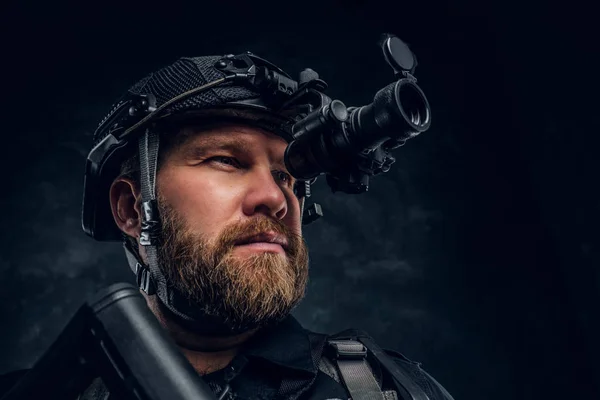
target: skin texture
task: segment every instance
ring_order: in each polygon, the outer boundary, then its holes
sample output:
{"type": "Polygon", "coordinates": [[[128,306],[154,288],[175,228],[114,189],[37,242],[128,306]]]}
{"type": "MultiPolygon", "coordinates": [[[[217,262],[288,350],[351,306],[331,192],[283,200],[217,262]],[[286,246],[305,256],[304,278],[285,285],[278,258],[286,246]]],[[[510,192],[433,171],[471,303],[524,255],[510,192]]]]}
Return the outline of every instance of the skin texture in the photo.
{"type": "MultiPolygon", "coordinates": [[[[226,337],[206,337],[187,330],[168,318],[156,296],[145,296],[150,308],[162,325],[169,332],[188,359],[201,375],[226,367],[242,344],[264,325],[282,319],[303,298],[308,272],[308,253],[301,235],[301,213],[299,200],[293,192],[294,180],[286,171],[283,159],[286,141],[261,129],[235,124],[200,130],[189,128],[180,133],[180,138],[161,155],[156,185],[163,232],[158,249],[159,263],[169,282],[187,295],[208,314],[217,316],[232,326],[249,327],[243,333],[226,337]],[[269,243],[262,239],[253,244],[238,243],[241,238],[267,232],[281,240],[282,244],[269,243]]],[[[141,228],[141,195],[138,183],[120,176],[114,181],[110,191],[111,205],[115,221],[121,230],[130,236],[139,239],[141,228]]],[[[140,255],[145,262],[144,248],[140,246],[140,255]]]]}

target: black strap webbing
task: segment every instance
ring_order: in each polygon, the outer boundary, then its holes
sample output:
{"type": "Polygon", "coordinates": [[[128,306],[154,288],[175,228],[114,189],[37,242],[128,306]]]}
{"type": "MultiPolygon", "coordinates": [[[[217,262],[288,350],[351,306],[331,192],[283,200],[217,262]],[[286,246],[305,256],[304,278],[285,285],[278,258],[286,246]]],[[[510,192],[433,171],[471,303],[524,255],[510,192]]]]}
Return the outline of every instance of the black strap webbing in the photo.
{"type": "MultiPolygon", "coordinates": [[[[140,243],[145,246],[148,267],[150,271],[150,276],[142,280],[143,283],[154,281],[152,285],[147,284],[145,288],[153,286],[162,302],[166,302],[168,297],[167,291],[166,279],[158,267],[156,243],[155,236],[156,232],[159,227],[158,218],[158,213],[156,205],[155,183],[156,179],[158,154],[159,148],[159,137],[158,133],[150,129],[146,129],[145,133],[139,138],[139,151],[140,163],[142,203],[142,235],[140,239],[140,243]]],[[[139,274],[138,281],[140,281],[139,274]]]]}
{"type": "Polygon", "coordinates": [[[425,392],[397,365],[395,361],[390,358],[371,338],[362,336],[358,338],[370,351],[373,355],[381,364],[393,377],[397,385],[399,393],[399,397],[406,400],[429,400],[429,398],[425,392]]]}
{"type": "Polygon", "coordinates": [[[367,349],[362,343],[351,340],[329,340],[328,342],[332,357],[338,367],[343,383],[346,387],[352,400],[384,400],[384,396],[366,360],[367,353],[367,349]]]}
{"type": "Polygon", "coordinates": [[[438,381],[433,378],[430,374],[423,370],[422,372],[431,380],[433,384],[435,384],[440,391],[441,391],[444,396],[446,396],[446,400],[454,400],[454,399],[450,394],[438,381]]]}

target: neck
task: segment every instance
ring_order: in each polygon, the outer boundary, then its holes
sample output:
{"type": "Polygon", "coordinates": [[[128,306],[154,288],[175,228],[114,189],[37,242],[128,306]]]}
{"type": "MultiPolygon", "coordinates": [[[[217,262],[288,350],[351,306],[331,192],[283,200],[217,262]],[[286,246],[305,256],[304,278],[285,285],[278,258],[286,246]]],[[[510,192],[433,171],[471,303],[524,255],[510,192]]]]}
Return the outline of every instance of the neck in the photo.
{"type": "Polygon", "coordinates": [[[149,296],[142,291],[149,307],[163,327],[169,332],[184,355],[199,374],[204,375],[225,368],[237,354],[241,347],[257,330],[253,330],[235,335],[223,337],[214,337],[202,336],[186,329],[169,318],[162,308],[161,304],[155,295],[149,296]]]}

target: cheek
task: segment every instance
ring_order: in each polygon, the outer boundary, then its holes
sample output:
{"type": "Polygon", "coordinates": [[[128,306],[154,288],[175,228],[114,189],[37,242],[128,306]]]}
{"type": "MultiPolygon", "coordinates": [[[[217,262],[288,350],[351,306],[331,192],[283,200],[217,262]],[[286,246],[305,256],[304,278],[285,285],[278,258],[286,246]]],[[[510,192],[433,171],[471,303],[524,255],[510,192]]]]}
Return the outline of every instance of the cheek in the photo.
{"type": "Polygon", "coordinates": [[[294,232],[298,234],[302,234],[302,228],[300,220],[301,212],[299,200],[292,193],[291,197],[286,195],[288,207],[288,211],[284,220],[287,226],[294,232]]]}
{"type": "Polygon", "coordinates": [[[233,185],[224,184],[213,176],[199,173],[192,168],[179,168],[171,170],[167,170],[160,174],[158,178],[162,197],[185,219],[187,225],[197,232],[211,236],[217,233],[241,211],[241,192],[233,185]]]}

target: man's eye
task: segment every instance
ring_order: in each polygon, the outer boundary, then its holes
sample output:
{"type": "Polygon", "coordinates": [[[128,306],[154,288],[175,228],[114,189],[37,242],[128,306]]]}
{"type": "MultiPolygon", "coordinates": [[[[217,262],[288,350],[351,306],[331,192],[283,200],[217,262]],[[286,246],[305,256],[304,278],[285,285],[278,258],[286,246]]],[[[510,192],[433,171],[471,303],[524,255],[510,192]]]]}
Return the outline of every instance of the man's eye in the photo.
{"type": "Polygon", "coordinates": [[[230,165],[237,168],[241,166],[238,160],[232,157],[222,156],[215,156],[210,158],[206,161],[212,161],[227,165],[230,165]]]}
{"type": "Polygon", "coordinates": [[[277,179],[282,182],[289,185],[292,181],[292,176],[289,174],[283,171],[281,171],[277,170],[279,171],[274,171],[274,174],[277,179]]]}

